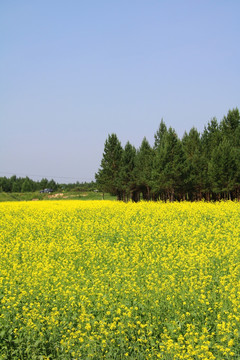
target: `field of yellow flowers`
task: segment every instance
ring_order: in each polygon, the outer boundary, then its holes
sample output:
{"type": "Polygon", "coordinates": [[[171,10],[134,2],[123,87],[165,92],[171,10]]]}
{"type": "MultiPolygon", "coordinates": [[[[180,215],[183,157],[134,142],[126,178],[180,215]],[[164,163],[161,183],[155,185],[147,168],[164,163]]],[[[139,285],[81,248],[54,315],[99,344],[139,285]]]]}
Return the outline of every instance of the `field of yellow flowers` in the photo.
{"type": "Polygon", "coordinates": [[[206,359],[240,359],[240,204],[232,202],[210,203],[161,203],[141,202],[137,204],[105,201],[56,201],[42,202],[0,203],[0,359],[84,359],[138,359],[206,359]]]}

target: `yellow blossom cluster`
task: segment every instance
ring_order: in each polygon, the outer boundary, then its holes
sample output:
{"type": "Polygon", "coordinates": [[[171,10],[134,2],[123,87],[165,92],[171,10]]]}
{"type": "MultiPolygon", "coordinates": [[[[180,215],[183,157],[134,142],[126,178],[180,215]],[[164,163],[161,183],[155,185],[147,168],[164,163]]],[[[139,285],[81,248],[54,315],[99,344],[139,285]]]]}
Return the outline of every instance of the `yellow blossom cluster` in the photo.
{"type": "Polygon", "coordinates": [[[211,360],[218,359],[240,359],[240,203],[234,202],[204,203],[164,203],[141,202],[137,204],[105,201],[71,201],[0,203],[0,359],[61,359],[65,360],[90,359],[162,359],[166,360],[193,359],[211,360]]]}

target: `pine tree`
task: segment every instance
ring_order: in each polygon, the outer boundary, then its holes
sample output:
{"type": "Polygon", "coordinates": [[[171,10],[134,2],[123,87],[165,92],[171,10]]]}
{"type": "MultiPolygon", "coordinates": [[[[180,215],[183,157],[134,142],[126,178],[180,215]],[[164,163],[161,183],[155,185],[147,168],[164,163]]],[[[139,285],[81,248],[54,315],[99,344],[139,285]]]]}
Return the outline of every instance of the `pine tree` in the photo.
{"type": "Polygon", "coordinates": [[[214,149],[210,162],[209,167],[209,173],[214,193],[217,193],[219,200],[222,194],[224,198],[231,198],[231,193],[234,189],[236,183],[237,167],[235,155],[234,150],[231,143],[228,139],[223,139],[223,140],[216,149],[214,149]]]}
{"type": "Polygon", "coordinates": [[[232,158],[232,162],[228,167],[230,170],[234,166],[236,166],[235,170],[234,183],[235,181],[234,188],[234,196],[239,199],[240,195],[240,138],[240,114],[238,108],[232,109],[234,110],[229,110],[227,116],[224,117],[220,124],[220,129],[221,133],[222,141],[224,140],[224,146],[226,147],[225,143],[229,143],[229,146],[232,158]]]}
{"type": "Polygon", "coordinates": [[[152,181],[151,179],[152,193],[153,199],[158,200],[156,199],[164,198],[163,191],[162,183],[161,180],[161,176],[163,169],[163,162],[162,164],[163,158],[162,160],[163,152],[164,140],[168,131],[166,125],[163,120],[162,118],[159,127],[157,131],[154,135],[155,140],[154,143],[154,148],[153,146],[154,153],[152,169],[151,174],[152,172],[152,181]]]}
{"type": "Polygon", "coordinates": [[[183,187],[184,173],[184,167],[185,159],[182,144],[177,135],[174,129],[169,128],[166,138],[164,149],[165,159],[165,165],[163,173],[165,184],[165,188],[171,201],[173,201],[176,193],[180,194],[183,187]]]}
{"type": "Polygon", "coordinates": [[[137,150],[136,163],[135,174],[136,178],[136,182],[139,192],[141,192],[143,196],[143,199],[148,200],[150,200],[151,195],[151,191],[152,169],[154,152],[146,138],[145,136],[144,138],[138,151],[137,150]]]}
{"type": "Polygon", "coordinates": [[[159,127],[157,131],[154,135],[155,140],[154,143],[154,150],[156,151],[161,145],[163,141],[164,136],[167,132],[167,127],[162,118],[159,127]]]}
{"type": "Polygon", "coordinates": [[[234,146],[238,141],[239,143],[239,131],[236,130],[240,128],[240,116],[238,108],[236,108],[232,110],[229,110],[227,116],[224,116],[224,117],[220,124],[220,129],[223,137],[227,138],[227,139],[233,143],[234,146]]]}
{"type": "Polygon", "coordinates": [[[122,154],[123,150],[120,142],[118,139],[116,134],[110,134],[105,142],[103,157],[101,163],[101,167],[98,172],[95,176],[99,189],[104,192],[109,192],[112,194],[117,195],[120,201],[122,197],[122,189],[120,177],[121,168],[122,154]]]}
{"type": "Polygon", "coordinates": [[[170,127],[164,135],[162,139],[161,146],[159,146],[156,152],[156,157],[154,161],[154,165],[152,174],[153,182],[153,191],[159,195],[164,200],[168,199],[173,201],[176,195],[179,195],[183,188],[184,172],[184,164],[185,160],[184,155],[182,144],[177,135],[174,129],[170,127]]]}
{"type": "Polygon", "coordinates": [[[183,148],[186,160],[185,164],[184,179],[184,184],[185,184],[184,188],[191,200],[196,200],[196,199],[200,200],[202,198],[202,194],[204,187],[204,175],[203,177],[204,169],[204,160],[202,152],[202,146],[201,142],[200,135],[196,128],[192,128],[189,132],[189,135],[185,132],[182,140],[183,148]]]}
{"type": "Polygon", "coordinates": [[[135,147],[130,144],[130,142],[127,142],[123,151],[122,158],[121,170],[120,175],[121,186],[123,193],[123,200],[129,200],[131,191],[136,187],[135,182],[134,172],[136,160],[136,151],[135,147]]]}
{"type": "Polygon", "coordinates": [[[206,198],[209,202],[209,200],[214,199],[213,189],[212,178],[209,173],[209,167],[213,152],[219,145],[221,141],[221,133],[219,125],[217,119],[214,117],[204,128],[204,129],[203,133],[201,137],[202,147],[202,153],[204,165],[203,166],[204,191],[206,195],[206,198]]]}

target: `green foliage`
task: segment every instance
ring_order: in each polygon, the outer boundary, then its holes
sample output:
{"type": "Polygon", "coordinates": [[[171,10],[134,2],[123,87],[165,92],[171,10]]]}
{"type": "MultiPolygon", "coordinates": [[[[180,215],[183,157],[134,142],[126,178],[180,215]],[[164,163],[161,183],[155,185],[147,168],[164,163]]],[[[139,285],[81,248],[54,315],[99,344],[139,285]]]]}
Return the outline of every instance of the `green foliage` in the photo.
{"type": "Polygon", "coordinates": [[[233,142],[233,144],[235,144],[237,140],[235,134],[236,136],[236,131],[240,126],[240,116],[239,111],[236,107],[236,109],[230,110],[229,111],[226,117],[225,115],[224,117],[220,124],[220,128],[224,137],[228,138],[228,140],[233,142]]]}
{"type": "Polygon", "coordinates": [[[23,183],[22,185],[21,192],[30,192],[34,189],[33,188],[32,184],[29,178],[27,177],[23,183]]]}
{"type": "Polygon", "coordinates": [[[165,134],[166,136],[167,131],[167,127],[162,118],[158,129],[155,135],[154,136],[155,141],[154,142],[154,150],[161,148],[163,141],[165,134]]]}
{"type": "Polygon", "coordinates": [[[185,133],[182,140],[183,148],[186,160],[184,166],[185,164],[184,185],[184,189],[187,193],[189,198],[193,200],[201,199],[204,186],[204,173],[205,169],[204,164],[205,164],[202,150],[202,145],[200,135],[196,128],[192,128],[188,135],[185,131],[185,133]]]}
{"type": "Polygon", "coordinates": [[[105,192],[109,192],[116,195],[120,197],[121,187],[121,182],[120,180],[122,156],[123,150],[120,142],[115,134],[110,134],[108,138],[105,143],[103,157],[101,163],[101,167],[96,175],[95,175],[98,187],[101,191],[105,192]]]}
{"type": "Polygon", "coordinates": [[[174,195],[177,190],[181,189],[183,182],[184,160],[184,154],[181,141],[179,140],[175,131],[171,127],[166,134],[165,139],[163,150],[163,162],[164,166],[162,174],[164,183],[163,183],[165,191],[169,194],[170,199],[174,201],[174,195]]]}
{"type": "Polygon", "coordinates": [[[155,193],[159,194],[164,193],[171,201],[173,200],[177,190],[181,188],[183,185],[184,159],[184,154],[182,144],[177,135],[175,131],[170,127],[169,130],[165,130],[161,140],[158,144],[158,146],[155,150],[155,158],[153,162],[153,169],[152,173],[153,177],[153,186],[155,193]]]}
{"type": "Polygon", "coordinates": [[[219,124],[216,118],[211,118],[201,135],[196,128],[192,128],[189,133],[185,132],[181,141],[172,127],[168,129],[162,118],[158,129],[154,136],[154,144],[152,148],[145,137],[137,150],[128,142],[123,151],[120,143],[115,134],[109,136],[106,142],[101,167],[96,177],[99,188],[103,190],[118,194],[119,199],[131,199],[135,201],[142,199],[147,200],[152,199],[171,200],[214,200],[224,198],[236,198],[240,200],[240,116],[238,108],[229,111],[219,124]]]}
{"type": "MultiPolygon", "coordinates": [[[[201,135],[196,128],[192,128],[189,133],[185,132],[181,141],[172,127],[168,129],[162,118],[158,129],[154,136],[153,148],[149,143],[145,136],[138,150],[128,142],[123,149],[121,144],[116,134],[110,134],[105,142],[103,155],[100,168],[95,175],[96,182],[67,184],[58,184],[53,180],[44,179],[35,182],[27,177],[19,179],[15,174],[10,178],[0,177],[0,193],[20,193],[27,194],[49,188],[55,191],[74,191],[74,193],[91,192],[97,189],[101,191],[100,198],[105,193],[109,193],[124,201],[130,200],[137,201],[141,199],[148,200],[197,200],[214,200],[230,198],[240,200],[240,112],[237,108],[228,111],[219,124],[215,116],[207,123],[201,135]]],[[[81,196],[76,195],[76,199],[81,196]]]]}
{"type": "Polygon", "coordinates": [[[136,150],[128,141],[122,153],[122,159],[120,175],[121,186],[123,194],[123,200],[129,199],[130,195],[131,189],[135,187],[135,178],[136,156],[136,150]]]}
{"type": "Polygon", "coordinates": [[[240,352],[238,311],[240,307],[239,288],[239,262],[240,244],[239,239],[240,227],[239,218],[240,204],[227,202],[215,204],[195,203],[157,204],[153,203],[127,204],[104,202],[53,202],[49,204],[0,204],[1,239],[0,244],[0,271],[1,275],[0,302],[0,359],[17,360],[121,360],[125,359],[142,360],[214,359],[219,360],[239,359],[240,352]]]}
{"type": "MultiPolygon", "coordinates": [[[[77,192],[73,190],[74,191],[65,191],[62,193],[56,193],[51,195],[39,193],[39,191],[34,192],[30,192],[20,193],[21,192],[14,193],[10,193],[0,192],[0,202],[19,201],[28,201],[45,200],[49,201],[54,200],[84,200],[82,201],[91,200],[102,200],[103,196],[101,192],[87,191],[89,192],[77,192]]],[[[108,193],[107,193],[105,194],[104,195],[104,200],[109,200],[113,201],[116,200],[116,196],[114,196],[108,193]]]]}
{"type": "Polygon", "coordinates": [[[233,190],[236,183],[237,167],[236,159],[235,154],[235,150],[228,139],[224,139],[219,145],[213,152],[212,157],[209,163],[209,173],[212,185],[213,191],[217,193],[222,193],[226,192],[228,193],[233,190]]]}
{"type": "Polygon", "coordinates": [[[136,158],[136,166],[135,171],[136,183],[141,190],[143,195],[144,200],[149,200],[150,198],[151,184],[152,172],[153,160],[154,152],[146,138],[144,137],[139,150],[138,150],[136,158]]]}
{"type": "Polygon", "coordinates": [[[75,183],[61,184],[57,184],[52,178],[50,181],[44,178],[40,181],[34,181],[28,177],[23,178],[19,177],[19,179],[15,174],[10,178],[0,177],[0,192],[11,193],[20,193],[33,192],[42,190],[47,189],[51,189],[54,191],[74,191],[78,192],[87,191],[94,191],[96,188],[96,183],[92,181],[93,182],[87,182],[81,183],[77,182],[75,183]]]}

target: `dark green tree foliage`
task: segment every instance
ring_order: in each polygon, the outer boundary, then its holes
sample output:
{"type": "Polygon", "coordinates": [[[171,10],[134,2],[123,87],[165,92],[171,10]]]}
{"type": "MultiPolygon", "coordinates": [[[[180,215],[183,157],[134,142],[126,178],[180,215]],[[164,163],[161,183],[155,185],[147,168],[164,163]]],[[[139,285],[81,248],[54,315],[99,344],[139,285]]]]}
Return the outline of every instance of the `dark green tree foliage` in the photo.
{"type": "Polygon", "coordinates": [[[73,190],[74,191],[92,191],[96,189],[96,183],[92,181],[93,182],[87,182],[81,183],[77,182],[75,183],[61,184],[57,184],[53,179],[49,181],[45,177],[40,181],[34,181],[28,177],[22,178],[14,175],[10,178],[4,177],[0,177],[0,191],[7,192],[19,192],[38,191],[46,189],[51,189],[54,191],[60,190],[62,191],[63,189],[69,191],[73,190]]]}
{"type": "Polygon", "coordinates": [[[122,161],[121,166],[120,177],[122,193],[123,200],[129,200],[131,196],[132,189],[136,187],[135,176],[136,155],[136,151],[135,147],[130,144],[128,141],[122,153],[122,161]]]}
{"type": "Polygon", "coordinates": [[[19,182],[18,183],[17,181],[13,183],[12,187],[11,192],[16,193],[21,192],[21,188],[22,188],[19,182]]]}
{"type": "Polygon", "coordinates": [[[1,177],[0,179],[0,183],[1,191],[6,192],[11,192],[11,187],[12,185],[10,179],[9,179],[6,177],[1,177]]]}
{"type": "Polygon", "coordinates": [[[56,191],[57,190],[57,186],[56,182],[52,179],[48,182],[48,188],[53,189],[51,190],[56,191]]]}
{"type": "Polygon", "coordinates": [[[177,136],[176,132],[170,127],[168,131],[165,135],[161,154],[162,160],[162,165],[163,169],[161,175],[162,185],[165,192],[169,200],[173,201],[174,199],[181,190],[183,186],[184,164],[185,160],[182,143],[177,136]]]}
{"type": "Polygon", "coordinates": [[[208,122],[207,126],[204,127],[204,130],[202,136],[202,140],[204,148],[204,152],[209,156],[212,152],[214,148],[215,148],[219,145],[221,138],[221,134],[219,125],[217,120],[215,117],[209,122],[208,122]]]}
{"type": "Polygon", "coordinates": [[[61,189],[65,191],[65,190],[67,191],[82,192],[95,191],[97,186],[96,187],[96,183],[92,181],[90,182],[81,182],[81,184],[78,180],[76,183],[71,183],[58,185],[57,183],[58,188],[60,185],[61,187],[61,189]]]}
{"type": "Polygon", "coordinates": [[[0,178],[0,187],[1,187],[3,192],[21,192],[23,181],[24,183],[25,178],[17,178],[16,175],[13,175],[11,178],[3,177],[0,178]]]}
{"type": "Polygon", "coordinates": [[[184,174],[184,168],[185,158],[182,144],[177,135],[175,131],[170,127],[167,131],[165,128],[163,135],[155,148],[155,158],[153,162],[153,168],[152,172],[153,186],[154,198],[157,199],[168,200],[172,201],[176,198],[179,198],[179,193],[183,190],[184,180],[183,176],[184,174]]]}
{"type": "Polygon", "coordinates": [[[225,200],[227,198],[231,199],[231,191],[233,191],[237,180],[236,175],[237,177],[237,165],[235,155],[235,150],[231,143],[228,139],[224,139],[214,151],[213,151],[211,159],[209,163],[209,174],[211,181],[212,187],[212,191],[218,194],[219,200],[222,196],[225,200]]]}
{"type": "Polygon", "coordinates": [[[212,190],[212,186],[211,177],[209,173],[209,164],[212,157],[212,154],[214,150],[218,147],[221,141],[221,133],[219,125],[216,118],[214,117],[204,128],[204,130],[201,138],[202,146],[202,153],[204,165],[203,174],[204,184],[204,188],[205,196],[208,201],[213,199],[214,195],[212,190]]]}
{"type": "Polygon", "coordinates": [[[222,140],[221,142],[222,148],[215,151],[218,152],[223,151],[222,156],[219,156],[218,159],[219,167],[223,169],[223,161],[227,168],[226,173],[219,174],[222,184],[226,184],[221,188],[221,193],[224,193],[225,198],[227,192],[230,199],[232,193],[234,197],[239,197],[240,189],[240,115],[239,110],[236,108],[232,110],[229,110],[227,116],[226,115],[220,123],[221,136],[222,140]],[[227,151],[229,152],[228,156],[224,155],[227,151]]]}
{"type": "Polygon", "coordinates": [[[151,196],[151,186],[152,172],[153,162],[154,152],[146,138],[144,136],[144,138],[138,151],[137,152],[136,160],[135,175],[135,179],[138,193],[142,192],[143,199],[148,200],[150,200],[151,196]]]}
{"type": "Polygon", "coordinates": [[[165,165],[164,163],[165,159],[165,153],[164,148],[166,141],[167,137],[167,133],[168,133],[166,124],[164,123],[162,118],[159,127],[157,131],[154,135],[154,153],[152,171],[152,183],[151,181],[153,194],[152,195],[153,199],[157,200],[158,199],[165,199],[164,181],[163,176],[163,172],[165,165]]]}
{"type": "Polygon", "coordinates": [[[202,152],[204,160],[204,172],[203,170],[205,185],[204,184],[205,195],[206,200],[214,200],[228,197],[230,198],[235,197],[239,198],[240,184],[239,178],[240,170],[238,158],[240,147],[240,118],[238,109],[232,109],[228,113],[219,124],[214,117],[204,130],[202,137],[202,144],[203,148],[202,152]]]}
{"type": "Polygon", "coordinates": [[[48,180],[45,178],[43,178],[40,182],[40,188],[43,189],[50,188],[50,186],[48,186],[48,180]]]}
{"type": "Polygon", "coordinates": [[[228,139],[234,146],[238,144],[239,144],[239,131],[237,131],[240,127],[240,116],[238,108],[231,110],[230,109],[227,115],[223,119],[220,124],[220,129],[223,136],[224,137],[228,139]]]}
{"type": "Polygon", "coordinates": [[[11,192],[18,192],[18,190],[14,190],[14,188],[17,189],[19,189],[20,192],[20,185],[19,187],[17,183],[17,179],[16,175],[13,175],[9,180],[10,184],[11,192]]]}
{"type": "Polygon", "coordinates": [[[96,178],[97,184],[100,190],[104,192],[109,192],[112,194],[117,195],[118,199],[122,199],[122,191],[121,176],[122,156],[123,150],[120,142],[115,134],[110,134],[105,143],[103,157],[101,163],[101,167],[98,172],[95,176],[96,178]]]}
{"type": "Polygon", "coordinates": [[[196,128],[192,128],[189,133],[185,132],[181,141],[174,130],[167,127],[162,119],[154,138],[154,144],[152,148],[145,137],[141,145],[137,151],[128,141],[122,153],[116,135],[108,136],[104,157],[101,164],[102,168],[95,177],[104,190],[121,194],[118,198],[136,201],[141,199],[166,200],[197,200],[240,199],[240,116],[238,108],[229,111],[219,124],[216,118],[210,120],[201,135],[196,128]],[[114,171],[107,153],[118,153],[118,169],[114,171]],[[110,151],[114,147],[119,148],[118,152],[110,151]],[[110,146],[111,141],[115,144],[110,146]],[[120,162],[120,152],[122,157],[120,162]]]}
{"type": "MultiPolygon", "coordinates": [[[[100,169],[95,176],[97,183],[62,184],[61,189],[81,191],[94,190],[96,186],[104,192],[109,192],[117,196],[119,200],[130,200],[137,201],[141,199],[150,200],[196,200],[240,199],[240,111],[236,108],[229,111],[219,124],[215,117],[206,125],[201,135],[194,127],[189,132],[185,132],[181,141],[173,128],[168,128],[162,119],[158,129],[155,134],[153,148],[145,137],[137,150],[128,142],[123,150],[116,134],[109,135],[105,143],[103,156],[100,169]]],[[[50,188],[57,190],[60,186],[53,180],[42,179],[41,181],[33,181],[27,177],[19,178],[15,175],[10,178],[0,177],[0,191],[9,192],[32,191],[50,188]]]]}
{"type": "Polygon", "coordinates": [[[33,191],[33,188],[31,180],[27,177],[26,178],[23,183],[22,185],[21,192],[29,192],[33,191]]]}
{"type": "Polygon", "coordinates": [[[183,149],[185,157],[184,174],[184,192],[186,195],[187,199],[194,200],[201,200],[204,187],[204,174],[205,166],[204,159],[202,151],[202,145],[200,135],[196,128],[192,128],[187,135],[186,131],[182,139],[183,149]]]}
{"type": "Polygon", "coordinates": [[[162,147],[164,137],[167,132],[167,127],[162,118],[159,127],[157,131],[154,135],[154,140],[155,138],[154,145],[154,150],[156,151],[162,147]]]}

